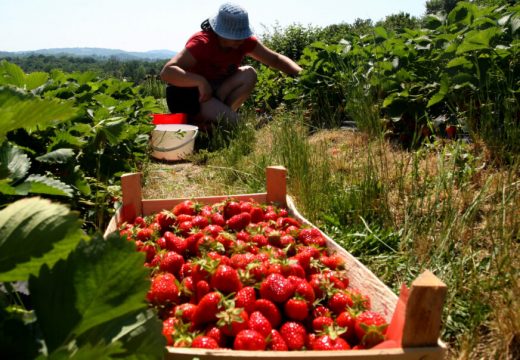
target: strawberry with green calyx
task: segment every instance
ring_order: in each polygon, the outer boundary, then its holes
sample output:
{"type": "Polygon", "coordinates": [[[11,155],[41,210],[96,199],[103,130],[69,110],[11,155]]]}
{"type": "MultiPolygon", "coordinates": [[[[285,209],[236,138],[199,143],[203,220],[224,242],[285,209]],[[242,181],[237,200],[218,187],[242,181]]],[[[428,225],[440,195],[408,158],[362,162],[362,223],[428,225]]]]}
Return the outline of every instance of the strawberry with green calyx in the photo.
{"type": "Polygon", "coordinates": [[[347,341],[339,336],[346,330],[332,326],[327,326],[325,330],[318,335],[312,342],[312,350],[349,350],[350,346],[347,341]]]}
{"type": "Polygon", "coordinates": [[[225,303],[223,295],[216,291],[208,293],[201,298],[193,315],[193,322],[195,326],[198,326],[213,322],[215,322],[217,319],[216,315],[225,308],[225,303]]]}
{"type": "Polygon", "coordinates": [[[281,325],[279,331],[282,337],[285,341],[287,345],[289,350],[303,350],[306,343],[307,337],[307,332],[305,328],[301,323],[292,321],[288,321],[281,325]]]}
{"type": "Polygon", "coordinates": [[[260,333],[266,338],[270,335],[272,330],[272,326],[268,319],[259,311],[253,311],[249,317],[248,326],[248,328],[256,331],[260,333]]]}
{"type": "Polygon", "coordinates": [[[201,205],[194,202],[190,200],[186,200],[174,206],[173,210],[172,208],[172,213],[176,216],[183,214],[191,215],[195,215],[200,209],[201,205]]]}
{"type": "Polygon", "coordinates": [[[327,304],[334,314],[338,315],[350,308],[355,304],[352,299],[349,291],[344,290],[334,291],[333,295],[329,299],[327,304]]]}
{"type": "Polygon", "coordinates": [[[210,283],[213,288],[225,294],[234,293],[238,292],[243,286],[238,273],[237,270],[230,266],[221,264],[217,268],[211,279],[210,283]]]}
{"type": "Polygon", "coordinates": [[[239,332],[248,328],[248,323],[249,317],[247,312],[242,308],[235,307],[230,305],[229,307],[219,312],[216,316],[218,320],[216,324],[221,330],[224,335],[232,337],[236,336],[239,332]]]}
{"type": "Polygon", "coordinates": [[[161,233],[171,229],[175,222],[175,216],[172,212],[167,210],[163,210],[155,216],[155,222],[158,223],[161,229],[161,233]]]}
{"type": "Polygon", "coordinates": [[[197,307],[195,304],[190,303],[186,302],[178,305],[173,308],[170,314],[172,316],[181,320],[185,323],[191,323],[193,318],[194,313],[197,307]]]}
{"type": "Polygon", "coordinates": [[[331,326],[334,324],[334,319],[333,319],[329,316],[317,316],[319,317],[315,317],[312,321],[312,327],[315,332],[319,332],[324,331],[326,327],[331,326]]]}
{"type": "Polygon", "coordinates": [[[366,348],[370,348],[385,340],[386,331],[387,331],[388,324],[385,318],[379,313],[372,311],[364,311],[355,318],[355,331],[356,335],[360,342],[360,344],[366,348]]]}
{"type": "Polygon", "coordinates": [[[234,350],[243,350],[260,351],[265,350],[267,345],[264,336],[258,332],[250,329],[246,329],[239,332],[234,340],[233,347],[234,350]]]}
{"type": "Polygon", "coordinates": [[[357,315],[353,308],[343,312],[337,316],[335,320],[337,325],[342,328],[346,329],[345,332],[339,335],[351,344],[355,342],[356,335],[355,330],[355,319],[357,315]]]}
{"type": "Polygon", "coordinates": [[[285,277],[294,276],[305,279],[306,276],[304,268],[300,265],[296,259],[289,258],[285,258],[285,259],[280,260],[281,269],[282,273],[285,277]]]}
{"type": "Polygon", "coordinates": [[[229,232],[224,231],[219,233],[215,239],[215,240],[223,245],[226,252],[226,253],[230,251],[230,249],[232,249],[236,242],[236,236],[233,234],[229,232]]]}

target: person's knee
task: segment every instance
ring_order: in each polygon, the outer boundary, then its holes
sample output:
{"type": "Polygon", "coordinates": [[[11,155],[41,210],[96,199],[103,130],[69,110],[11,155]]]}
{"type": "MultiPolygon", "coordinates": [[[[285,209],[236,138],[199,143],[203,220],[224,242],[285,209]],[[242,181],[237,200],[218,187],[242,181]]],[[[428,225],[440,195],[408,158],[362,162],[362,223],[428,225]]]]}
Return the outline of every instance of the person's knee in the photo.
{"type": "Polygon", "coordinates": [[[256,83],[257,81],[257,73],[255,69],[251,66],[244,66],[239,69],[242,73],[246,83],[252,85],[253,87],[256,83]]]}

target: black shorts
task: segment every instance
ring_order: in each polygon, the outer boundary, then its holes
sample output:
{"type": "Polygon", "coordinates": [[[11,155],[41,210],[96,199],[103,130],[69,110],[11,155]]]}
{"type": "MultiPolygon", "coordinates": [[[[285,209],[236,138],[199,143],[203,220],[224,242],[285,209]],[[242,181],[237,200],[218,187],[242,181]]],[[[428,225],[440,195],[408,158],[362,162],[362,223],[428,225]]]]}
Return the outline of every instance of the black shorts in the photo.
{"type": "Polygon", "coordinates": [[[166,92],[166,99],[168,108],[171,113],[185,113],[189,115],[194,115],[198,114],[200,110],[199,95],[198,88],[194,87],[179,87],[171,85],[167,85],[166,92]]]}

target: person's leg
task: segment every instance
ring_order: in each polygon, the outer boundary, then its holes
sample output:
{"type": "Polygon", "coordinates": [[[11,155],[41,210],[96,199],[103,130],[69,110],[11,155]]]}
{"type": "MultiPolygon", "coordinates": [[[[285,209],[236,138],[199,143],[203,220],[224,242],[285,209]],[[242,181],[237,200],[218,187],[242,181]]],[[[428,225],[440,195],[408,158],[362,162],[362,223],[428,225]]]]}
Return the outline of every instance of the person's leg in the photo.
{"type": "Polygon", "coordinates": [[[200,104],[200,111],[193,119],[194,123],[199,126],[206,127],[210,125],[216,125],[216,122],[221,121],[226,124],[232,125],[236,125],[238,121],[238,116],[236,112],[219,100],[214,97],[209,100],[200,104]]]}
{"type": "Polygon", "coordinates": [[[255,69],[250,66],[242,66],[234,74],[224,81],[220,87],[217,90],[215,95],[225,104],[230,107],[233,111],[237,111],[240,106],[247,100],[254,88],[257,80],[257,75],[255,69]]]}

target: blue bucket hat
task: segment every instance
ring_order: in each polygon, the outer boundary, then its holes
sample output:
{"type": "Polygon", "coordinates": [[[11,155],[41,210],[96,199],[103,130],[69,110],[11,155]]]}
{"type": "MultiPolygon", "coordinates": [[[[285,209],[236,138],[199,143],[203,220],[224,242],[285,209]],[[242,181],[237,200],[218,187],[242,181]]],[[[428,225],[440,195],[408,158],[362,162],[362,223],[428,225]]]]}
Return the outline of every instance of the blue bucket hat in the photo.
{"type": "Polygon", "coordinates": [[[209,22],[212,29],[215,33],[223,38],[231,40],[242,40],[250,37],[253,33],[249,25],[248,12],[238,5],[230,3],[224,3],[219,9],[218,14],[211,18],[209,18],[209,22]]]}

